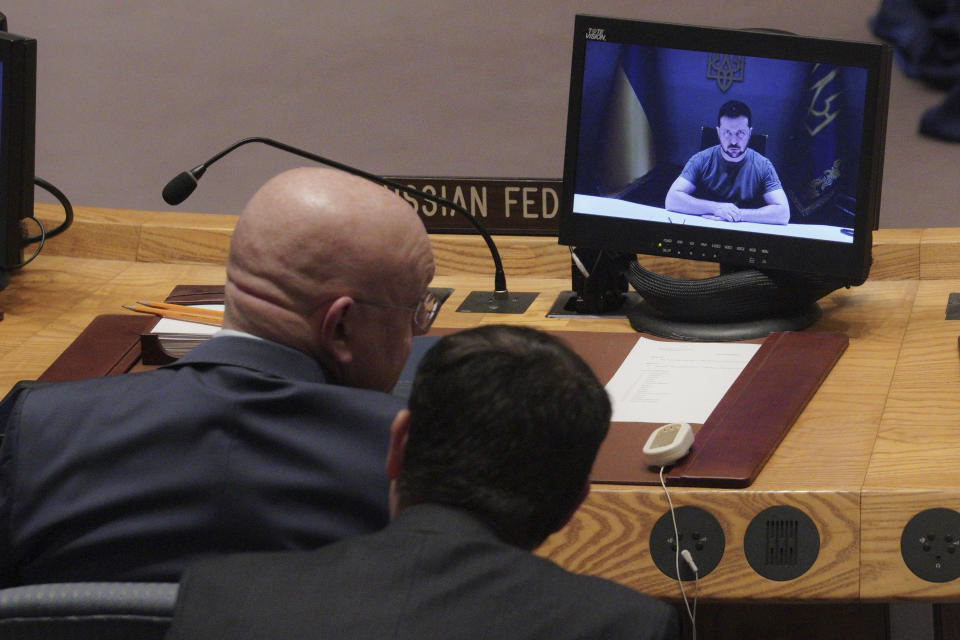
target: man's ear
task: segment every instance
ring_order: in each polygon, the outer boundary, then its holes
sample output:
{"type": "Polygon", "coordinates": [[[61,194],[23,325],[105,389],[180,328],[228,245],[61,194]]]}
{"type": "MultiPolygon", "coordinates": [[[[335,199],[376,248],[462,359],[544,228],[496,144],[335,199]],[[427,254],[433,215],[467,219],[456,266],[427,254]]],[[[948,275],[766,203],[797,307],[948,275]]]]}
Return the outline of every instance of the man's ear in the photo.
{"type": "Polygon", "coordinates": [[[333,301],[324,311],[319,323],[319,344],[323,353],[334,361],[335,365],[341,370],[350,365],[353,360],[353,356],[351,344],[352,333],[349,321],[350,313],[355,303],[349,296],[341,296],[333,301]]]}
{"type": "Polygon", "coordinates": [[[395,480],[399,475],[403,465],[404,455],[407,443],[410,424],[410,411],[407,409],[401,409],[396,415],[391,426],[391,435],[386,462],[386,473],[391,480],[395,480]]]}

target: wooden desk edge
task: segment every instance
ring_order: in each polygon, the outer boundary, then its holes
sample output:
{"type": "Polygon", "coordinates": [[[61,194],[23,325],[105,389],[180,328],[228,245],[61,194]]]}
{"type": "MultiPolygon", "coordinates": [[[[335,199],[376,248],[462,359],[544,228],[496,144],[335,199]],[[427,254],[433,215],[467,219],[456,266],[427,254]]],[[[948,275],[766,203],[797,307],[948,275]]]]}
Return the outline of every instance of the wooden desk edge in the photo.
{"type": "MultiPolygon", "coordinates": [[[[237,215],[130,210],[80,206],[75,208],[74,228],[48,242],[44,250],[47,254],[87,258],[155,262],[223,264],[237,215]]],[[[872,279],[907,279],[960,278],[960,229],[882,229],[874,233],[872,279]]],[[[567,247],[558,245],[555,237],[533,236],[495,236],[508,275],[536,275],[544,277],[570,277],[570,265],[567,247]]],[[[490,258],[482,239],[472,234],[431,234],[439,275],[490,273],[490,258]]],[[[704,277],[716,274],[716,267],[710,264],[664,258],[642,257],[644,264],[669,274],[688,277],[704,277]]],[[[46,224],[56,225],[63,219],[59,205],[39,203],[35,206],[36,216],[46,224]]]]}

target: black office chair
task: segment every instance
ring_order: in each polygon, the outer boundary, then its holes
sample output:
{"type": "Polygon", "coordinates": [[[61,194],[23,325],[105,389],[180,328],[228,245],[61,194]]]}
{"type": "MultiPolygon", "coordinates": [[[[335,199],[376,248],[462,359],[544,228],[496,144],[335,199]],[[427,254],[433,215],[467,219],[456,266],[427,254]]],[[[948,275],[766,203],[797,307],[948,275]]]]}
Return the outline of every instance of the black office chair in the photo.
{"type": "MultiPolygon", "coordinates": [[[[719,144],[719,139],[716,127],[708,126],[701,126],[701,150],[719,144]]],[[[748,147],[753,149],[762,155],[764,155],[768,135],[755,133],[749,138],[748,147]]]]}
{"type": "Polygon", "coordinates": [[[115,582],[97,583],[76,583],[44,584],[0,589],[0,638],[6,640],[163,640],[171,622],[178,589],[177,583],[133,583],[115,582]]]}

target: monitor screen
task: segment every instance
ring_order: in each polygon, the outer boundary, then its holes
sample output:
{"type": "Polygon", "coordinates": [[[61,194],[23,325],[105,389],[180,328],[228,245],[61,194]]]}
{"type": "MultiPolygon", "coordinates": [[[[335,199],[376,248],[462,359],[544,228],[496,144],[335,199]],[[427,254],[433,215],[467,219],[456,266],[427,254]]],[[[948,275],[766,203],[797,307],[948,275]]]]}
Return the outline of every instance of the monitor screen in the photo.
{"type": "Polygon", "coordinates": [[[21,221],[33,215],[36,82],[36,40],[0,31],[0,287],[3,283],[4,275],[22,263],[24,238],[21,221]]]}
{"type": "Polygon", "coordinates": [[[576,16],[562,199],[560,210],[560,242],[571,246],[712,261],[726,265],[834,278],[842,285],[860,285],[869,274],[872,231],[877,226],[890,68],[890,51],[885,45],[820,39],[767,31],[721,29],[583,16],[576,16]]]}

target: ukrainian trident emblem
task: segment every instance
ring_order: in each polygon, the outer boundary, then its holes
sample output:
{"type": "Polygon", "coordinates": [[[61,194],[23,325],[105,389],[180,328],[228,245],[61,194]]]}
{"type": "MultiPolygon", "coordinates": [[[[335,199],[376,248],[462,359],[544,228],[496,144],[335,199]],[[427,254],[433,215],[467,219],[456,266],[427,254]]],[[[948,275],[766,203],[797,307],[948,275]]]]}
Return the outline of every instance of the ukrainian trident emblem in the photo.
{"type": "Polygon", "coordinates": [[[728,54],[708,53],[706,77],[709,79],[715,79],[718,88],[724,93],[731,87],[734,82],[744,82],[745,56],[736,56],[728,54]]]}

